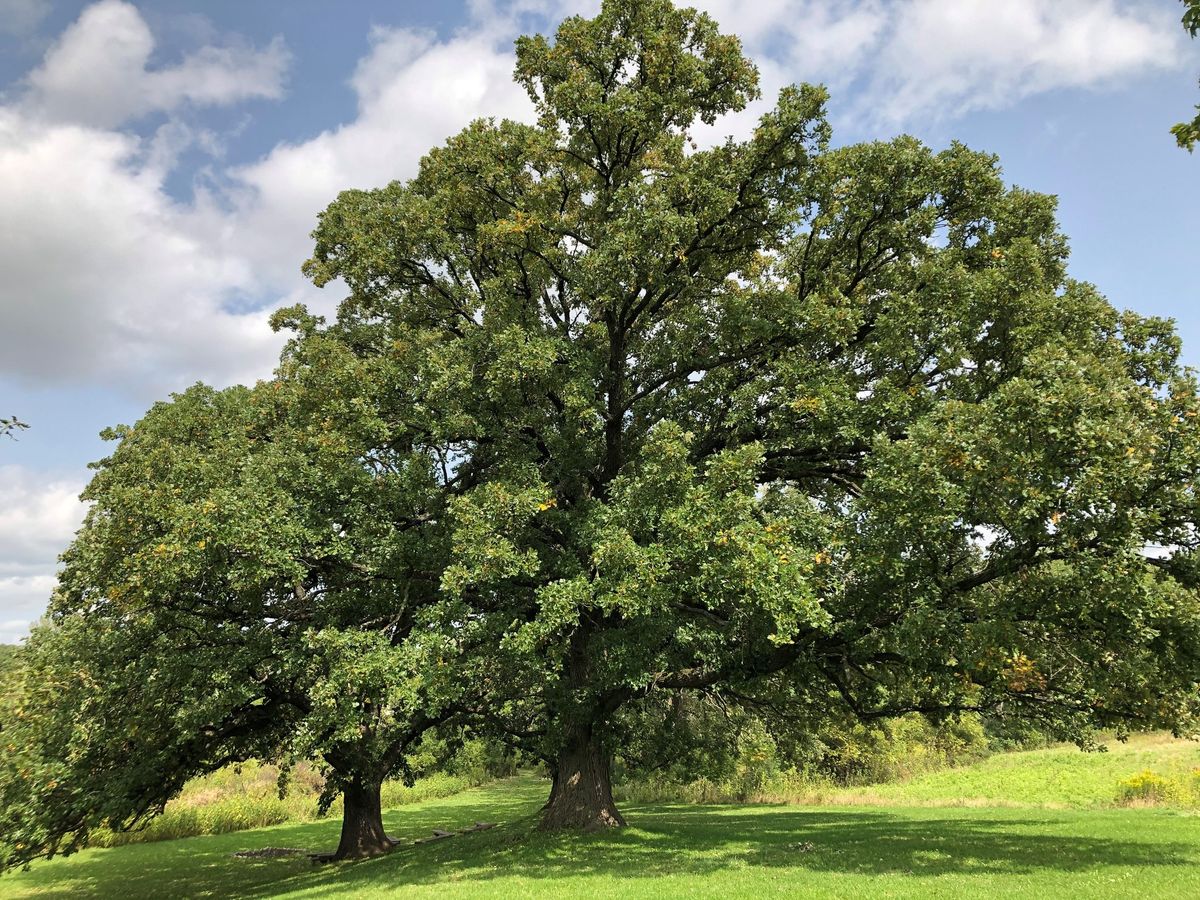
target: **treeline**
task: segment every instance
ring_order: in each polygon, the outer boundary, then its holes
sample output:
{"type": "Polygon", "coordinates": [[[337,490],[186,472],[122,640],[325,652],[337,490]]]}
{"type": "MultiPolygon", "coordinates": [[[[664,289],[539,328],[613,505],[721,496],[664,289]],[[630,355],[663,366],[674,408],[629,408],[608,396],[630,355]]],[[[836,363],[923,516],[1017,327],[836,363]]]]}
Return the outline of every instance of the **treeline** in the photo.
{"type": "Polygon", "coordinates": [[[620,797],[644,803],[659,800],[710,802],[778,801],[797,799],[819,787],[865,785],[906,779],[928,772],[973,762],[996,752],[1045,745],[1047,737],[1031,726],[1018,727],[973,713],[936,717],[914,713],[868,721],[833,712],[816,721],[778,709],[752,708],[716,694],[678,694],[664,701],[637,707],[624,721],[625,738],[614,769],[620,797]]]}

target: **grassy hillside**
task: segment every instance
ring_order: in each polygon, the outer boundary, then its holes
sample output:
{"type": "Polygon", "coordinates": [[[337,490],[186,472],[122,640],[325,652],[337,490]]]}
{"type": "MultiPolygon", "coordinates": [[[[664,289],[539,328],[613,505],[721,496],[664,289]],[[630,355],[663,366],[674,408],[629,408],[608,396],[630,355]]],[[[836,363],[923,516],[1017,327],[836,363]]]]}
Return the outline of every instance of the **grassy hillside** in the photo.
{"type": "MultiPolygon", "coordinates": [[[[233,858],[234,851],[267,847],[329,849],[336,843],[338,822],[328,821],[92,851],[0,879],[0,897],[466,897],[753,897],[803,894],[810,897],[1075,897],[1200,896],[1200,815],[1169,809],[1067,809],[995,807],[923,808],[910,804],[948,801],[956,789],[976,804],[1002,789],[1003,799],[1024,795],[1034,803],[1091,804],[1129,768],[1190,765],[1195,747],[1160,740],[1116,748],[1108,757],[1053,750],[999,757],[976,766],[895,786],[897,807],[697,806],[663,804],[626,807],[632,827],[611,833],[563,836],[543,835],[532,829],[536,812],[545,796],[546,782],[529,775],[393,810],[384,817],[391,834],[410,841],[437,828],[458,829],[484,819],[500,827],[431,844],[403,847],[384,859],[316,868],[305,859],[246,860],[233,858]]],[[[869,802],[883,803],[877,787],[869,802]]]]}
{"type": "Polygon", "coordinates": [[[1166,735],[1143,735],[1130,738],[1127,743],[1108,742],[1106,752],[1084,753],[1072,746],[994,755],[973,765],[926,774],[908,781],[864,787],[817,790],[799,799],[809,802],[860,805],[913,805],[930,806],[969,805],[1083,808],[1112,805],[1120,799],[1122,783],[1147,770],[1173,782],[1186,783],[1200,766],[1200,743],[1173,739],[1166,735]]]}

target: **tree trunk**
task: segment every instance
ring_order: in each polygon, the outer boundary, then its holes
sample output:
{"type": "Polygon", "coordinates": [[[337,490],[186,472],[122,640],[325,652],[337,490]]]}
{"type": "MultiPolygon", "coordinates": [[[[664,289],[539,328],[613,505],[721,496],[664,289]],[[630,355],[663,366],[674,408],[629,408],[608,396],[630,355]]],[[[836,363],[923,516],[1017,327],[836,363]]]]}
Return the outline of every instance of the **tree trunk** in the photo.
{"type": "Polygon", "coordinates": [[[612,794],[610,757],[590,728],[570,734],[554,768],[551,795],[543,809],[540,827],[544,830],[558,830],[563,829],[593,831],[611,827],[625,826],[626,822],[616,806],[612,794]]]}
{"type": "Polygon", "coordinates": [[[381,814],[381,784],[356,778],[343,789],[344,810],[341,836],[335,859],[353,859],[377,856],[391,850],[394,845],[384,832],[381,814]]]}
{"type": "Polygon", "coordinates": [[[544,812],[549,809],[555,804],[559,791],[559,786],[558,770],[552,767],[550,771],[551,783],[551,790],[548,798],[541,808],[541,811],[544,812]]]}

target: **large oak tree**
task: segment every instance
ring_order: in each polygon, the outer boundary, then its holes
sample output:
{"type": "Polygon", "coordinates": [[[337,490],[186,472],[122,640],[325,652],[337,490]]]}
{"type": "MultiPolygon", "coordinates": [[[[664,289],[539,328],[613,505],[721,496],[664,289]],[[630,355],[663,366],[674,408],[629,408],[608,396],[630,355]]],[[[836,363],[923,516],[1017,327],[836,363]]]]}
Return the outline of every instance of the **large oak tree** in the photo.
{"type": "Polygon", "coordinates": [[[322,217],[309,273],[321,285],[340,277],[351,290],[334,327],[357,353],[440,374],[400,388],[415,405],[439,411],[428,440],[452,457],[453,564],[442,574],[446,624],[491,619],[505,634],[490,655],[502,692],[478,710],[497,730],[547,759],[555,778],[545,824],[583,828],[620,823],[608,782],[617,710],[653,690],[727,687],[768,691],[810,711],[844,704],[859,714],[1001,708],[1072,737],[1095,725],[1192,727],[1197,700],[1197,607],[1190,580],[1197,456],[1196,391],[1168,322],[1115,311],[1091,286],[1070,280],[1052,198],[1003,185],[995,158],[956,145],[936,154],[911,138],[830,149],[821,89],[787,88],[748,139],[696,150],[689,133],[757,96],[755,69],[707,17],[663,2],[608,2],[596,19],[568,18],[555,37],[519,40],[516,75],[537,108],[537,125],[481,120],[427,156],[413,181],[343,194],[322,217]]]}

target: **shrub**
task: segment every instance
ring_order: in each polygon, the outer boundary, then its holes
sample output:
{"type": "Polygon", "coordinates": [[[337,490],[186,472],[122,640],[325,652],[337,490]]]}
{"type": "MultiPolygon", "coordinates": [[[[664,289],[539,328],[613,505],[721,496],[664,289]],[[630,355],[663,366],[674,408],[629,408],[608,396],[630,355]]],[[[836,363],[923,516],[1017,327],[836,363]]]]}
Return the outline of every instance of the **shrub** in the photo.
{"type": "Polygon", "coordinates": [[[1200,805],[1200,769],[1194,769],[1187,773],[1165,776],[1146,769],[1120,782],[1118,793],[1118,803],[1127,806],[1144,806],[1153,805],[1176,806],[1191,806],[1200,805]]]}
{"type": "Polygon", "coordinates": [[[772,729],[765,719],[740,711],[727,717],[727,726],[732,730],[726,754],[710,748],[697,775],[691,775],[686,768],[669,764],[641,771],[627,764],[622,769],[617,795],[620,800],[636,802],[682,801],[699,803],[816,801],[832,787],[903,780],[928,772],[976,761],[990,754],[988,738],[980,718],[969,715],[935,724],[915,713],[871,724],[828,721],[815,738],[798,739],[783,728],[772,729]]]}
{"type": "MultiPolygon", "coordinates": [[[[164,811],[141,829],[122,832],[103,830],[95,832],[90,841],[91,846],[110,847],[202,835],[226,833],[292,822],[304,822],[320,818],[317,803],[323,784],[321,775],[309,765],[298,766],[292,772],[281,798],[278,786],[279,770],[274,766],[252,761],[236,766],[230,766],[189,783],[178,797],[168,803],[164,811]]],[[[490,776],[476,772],[469,775],[435,772],[417,780],[411,786],[397,780],[384,783],[381,799],[384,809],[455,794],[489,780],[490,776]]],[[[339,797],[325,815],[341,816],[341,802],[339,797]]]]}

